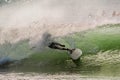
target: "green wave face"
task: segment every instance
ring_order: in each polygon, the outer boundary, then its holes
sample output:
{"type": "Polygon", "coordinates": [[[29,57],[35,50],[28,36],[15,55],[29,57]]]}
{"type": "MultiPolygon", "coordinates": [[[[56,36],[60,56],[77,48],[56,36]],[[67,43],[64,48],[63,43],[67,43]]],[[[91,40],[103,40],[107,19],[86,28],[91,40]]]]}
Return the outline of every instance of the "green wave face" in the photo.
{"type": "MultiPolygon", "coordinates": [[[[55,40],[61,43],[66,45],[66,47],[71,48],[80,48],[83,52],[80,63],[80,66],[76,66],[72,61],[68,55],[66,51],[53,50],[48,48],[47,47],[44,51],[38,52],[37,53],[33,50],[30,50],[28,44],[27,46],[27,41],[23,41],[19,44],[14,44],[16,45],[12,46],[16,48],[8,48],[8,52],[11,52],[11,54],[7,56],[11,56],[11,58],[18,59],[16,58],[23,59],[19,63],[14,66],[10,67],[10,70],[15,71],[35,72],[45,72],[49,73],[62,72],[72,72],[79,73],[85,75],[102,75],[119,76],[120,68],[120,64],[119,66],[120,60],[120,24],[116,24],[112,25],[113,24],[109,24],[107,25],[100,26],[94,29],[89,30],[77,33],[73,33],[65,36],[63,37],[56,38],[55,40]],[[19,56],[22,55],[21,57],[19,56]],[[12,50],[13,49],[15,50],[12,50]]],[[[3,50],[3,48],[0,48],[4,52],[7,50],[3,50]]],[[[3,46],[2,44],[1,47],[3,46]]],[[[6,48],[8,47],[7,45],[6,48]]]]}
{"type": "Polygon", "coordinates": [[[103,50],[101,51],[112,50],[120,49],[120,27],[119,27],[120,25],[118,24],[114,25],[107,25],[101,26],[93,30],[88,30],[81,33],[76,33],[71,35],[64,38],[66,42],[71,43],[69,44],[73,44],[76,46],[73,46],[81,49],[82,49],[83,53],[86,54],[95,54],[100,51],[103,50]],[[72,40],[71,42],[69,41],[72,40]]]}

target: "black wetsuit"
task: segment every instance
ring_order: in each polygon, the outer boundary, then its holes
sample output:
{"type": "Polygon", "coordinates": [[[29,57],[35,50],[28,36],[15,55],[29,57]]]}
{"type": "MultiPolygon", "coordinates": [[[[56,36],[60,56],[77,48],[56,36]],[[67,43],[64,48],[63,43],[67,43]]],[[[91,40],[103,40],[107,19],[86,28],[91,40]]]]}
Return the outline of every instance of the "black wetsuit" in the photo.
{"type": "Polygon", "coordinates": [[[50,45],[47,46],[53,49],[66,50],[67,50],[69,49],[64,47],[66,46],[59,43],[53,42],[51,42],[50,45]]]}

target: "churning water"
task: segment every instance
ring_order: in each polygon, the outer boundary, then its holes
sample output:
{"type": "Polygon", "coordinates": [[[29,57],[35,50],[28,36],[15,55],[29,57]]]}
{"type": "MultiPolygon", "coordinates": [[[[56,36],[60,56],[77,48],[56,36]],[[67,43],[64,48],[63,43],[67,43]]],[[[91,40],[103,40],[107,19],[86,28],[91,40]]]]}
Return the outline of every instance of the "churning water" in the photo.
{"type": "Polygon", "coordinates": [[[78,73],[84,75],[100,75],[119,76],[120,74],[120,64],[119,66],[120,60],[119,61],[120,55],[120,23],[119,25],[120,19],[120,14],[119,10],[120,6],[120,1],[118,0],[103,0],[93,0],[92,2],[88,0],[60,0],[62,1],[56,0],[19,0],[21,1],[13,0],[0,0],[0,61],[7,59],[8,61],[12,60],[12,61],[16,60],[16,64],[10,65],[10,69],[8,70],[18,72],[16,71],[35,72],[45,72],[49,73],[54,72],[69,72],[78,73]],[[83,55],[81,58],[81,63],[79,67],[76,67],[74,63],[72,62],[67,54],[67,52],[63,52],[58,50],[52,50],[47,47],[47,43],[51,40],[54,40],[61,43],[65,44],[67,48],[79,48],[83,51],[83,55]],[[33,50],[32,47],[36,47],[33,50]],[[97,26],[100,25],[102,26],[97,26]]]}

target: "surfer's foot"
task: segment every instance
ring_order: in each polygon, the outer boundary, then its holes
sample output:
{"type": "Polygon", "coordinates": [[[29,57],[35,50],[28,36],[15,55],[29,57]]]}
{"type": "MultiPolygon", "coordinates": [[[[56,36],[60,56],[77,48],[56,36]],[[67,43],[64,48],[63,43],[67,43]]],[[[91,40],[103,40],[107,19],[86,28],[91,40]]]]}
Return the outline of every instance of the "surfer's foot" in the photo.
{"type": "Polygon", "coordinates": [[[69,50],[72,55],[72,52],[76,49],[69,49],[69,50]]]}

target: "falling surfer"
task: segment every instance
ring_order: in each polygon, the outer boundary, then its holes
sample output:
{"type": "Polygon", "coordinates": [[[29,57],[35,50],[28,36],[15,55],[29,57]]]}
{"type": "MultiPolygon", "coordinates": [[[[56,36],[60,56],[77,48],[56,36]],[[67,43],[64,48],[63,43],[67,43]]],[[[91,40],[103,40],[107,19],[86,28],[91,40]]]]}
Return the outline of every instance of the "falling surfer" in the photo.
{"type": "Polygon", "coordinates": [[[50,42],[48,46],[48,47],[53,49],[64,50],[68,51],[71,58],[74,63],[78,66],[79,66],[80,60],[81,54],[82,56],[82,51],[81,50],[77,48],[73,49],[66,48],[65,45],[55,42],[50,42]]]}
{"type": "MultiPolygon", "coordinates": [[[[82,56],[82,51],[80,49],[76,48],[70,49],[71,48],[66,48],[65,45],[59,43],[54,41],[54,40],[51,34],[47,33],[44,33],[42,38],[43,38],[40,45],[43,45],[48,47],[52,49],[55,49],[68,51],[68,53],[70,56],[70,57],[74,63],[78,66],[79,66],[80,60],[81,54],[82,56]]],[[[31,49],[31,50],[35,48],[36,48],[34,45],[31,49]]]]}

